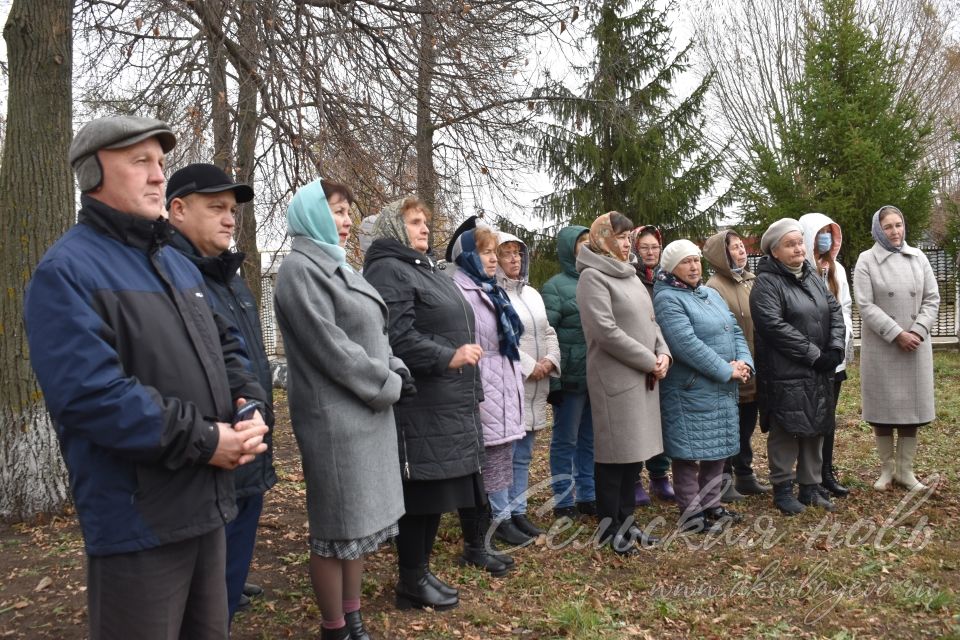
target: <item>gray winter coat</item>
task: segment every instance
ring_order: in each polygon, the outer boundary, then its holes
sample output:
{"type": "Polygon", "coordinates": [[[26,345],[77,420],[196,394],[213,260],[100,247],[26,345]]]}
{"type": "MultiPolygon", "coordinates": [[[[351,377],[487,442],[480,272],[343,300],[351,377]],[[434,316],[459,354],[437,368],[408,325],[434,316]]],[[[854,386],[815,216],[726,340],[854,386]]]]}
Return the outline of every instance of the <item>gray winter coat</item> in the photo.
{"type": "Polygon", "coordinates": [[[405,367],[392,353],[387,334],[387,308],[374,288],[354,271],[339,264],[311,240],[297,237],[277,276],[275,294],[276,317],[286,346],[289,370],[288,401],[292,425],[301,452],[307,491],[307,507],[311,537],[326,540],[355,539],[370,535],[396,522],[405,513],[393,405],[400,398],[401,378],[394,372],[405,367]]]}
{"type": "Polygon", "coordinates": [[[660,416],[660,397],[658,388],[648,390],[645,374],[654,370],[659,354],[671,355],[655,318],[651,298],[631,264],[593,253],[585,244],[577,256],[577,267],[580,273],[576,296],[587,344],[587,385],[592,408],[595,462],[617,464],[632,463],[647,460],[663,451],[660,416]]]}
{"type": "Polygon", "coordinates": [[[923,251],[906,245],[901,252],[891,252],[876,243],[872,248],[860,254],[854,273],[854,290],[862,321],[861,375],[862,415],[865,421],[876,424],[915,425],[930,422],[935,418],[933,360],[930,332],[936,321],[940,300],[937,282],[930,264],[923,251]],[[914,331],[924,340],[915,352],[904,352],[894,341],[901,331],[914,331]]]}

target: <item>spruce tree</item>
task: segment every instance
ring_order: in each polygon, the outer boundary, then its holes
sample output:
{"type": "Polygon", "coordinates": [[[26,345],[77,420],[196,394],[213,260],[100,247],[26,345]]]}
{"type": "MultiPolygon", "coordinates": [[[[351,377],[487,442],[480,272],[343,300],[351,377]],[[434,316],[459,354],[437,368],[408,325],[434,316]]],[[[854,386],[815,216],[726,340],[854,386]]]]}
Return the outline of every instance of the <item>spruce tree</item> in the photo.
{"type": "Polygon", "coordinates": [[[844,231],[843,260],[851,268],[861,251],[873,245],[870,228],[872,213],[887,203],[900,207],[908,221],[908,240],[916,244],[929,216],[934,174],[921,165],[924,143],[932,129],[919,117],[915,99],[897,86],[894,71],[898,61],[885,56],[880,35],[869,33],[857,12],[856,0],[822,0],[820,14],[810,18],[806,26],[803,77],[789,89],[796,111],[795,126],[787,127],[780,120],[781,148],[777,150],[757,146],[755,160],[745,174],[738,193],[745,206],[747,218],[759,231],[778,218],[819,211],[833,218],[844,231]]]}
{"type": "Polygon", "coordinates": [[[654,0],[644,0],[636,11],[630,11],[635,3],[624,0],[605,0],[587,5],[585,15],[593,22],[582,48],[596,51],[588,65],[575,69],[584,82],[578,94],[554,82],[543,90],[545,123],[534,134],[535,145],[528,151],[555,182],[556,191],[538,200],[538,210],[546,220],[589,225],[596,216],[611,210],[619,210],[637,223],[662,225],[670,237],[701,237],[712,230],[721,201],[702,209],[698,206],[712,188],[721,163],[718,155],[711,152],[701,134],[705,123],[701,112],[710,77],[705,78],[689,96],[677,102],[672,90],[673,83],[688,67],[689,46],[674,54],[667,10],[659,11],[654,0]]]}

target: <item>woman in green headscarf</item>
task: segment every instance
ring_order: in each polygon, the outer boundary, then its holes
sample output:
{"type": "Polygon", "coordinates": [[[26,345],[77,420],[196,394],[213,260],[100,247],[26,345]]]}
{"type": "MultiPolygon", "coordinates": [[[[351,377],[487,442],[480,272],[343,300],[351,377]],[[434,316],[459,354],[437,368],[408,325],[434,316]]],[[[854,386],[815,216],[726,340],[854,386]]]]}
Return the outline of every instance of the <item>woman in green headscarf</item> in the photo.
{"type": "Polygon", "coordinates": [[[363,556],[397,533],[397,522],[404,512],[393,405],[405,393],[416,392],[404,363],[393,356],[387,333],[388,310],[377,291],[346,262],[344,248],[351,229],[349,189],[339,184],[317,180],[298,190],[287,211],[289,233],[293,238],[292,249],[278,271],[275,292],[276,317],[285,343],[289,370],[288,398],[291,421],[303,461],[310,535],[310,576],[323,619],[322,638],[368,638],[360,614],[360,594],[363,556]]]}

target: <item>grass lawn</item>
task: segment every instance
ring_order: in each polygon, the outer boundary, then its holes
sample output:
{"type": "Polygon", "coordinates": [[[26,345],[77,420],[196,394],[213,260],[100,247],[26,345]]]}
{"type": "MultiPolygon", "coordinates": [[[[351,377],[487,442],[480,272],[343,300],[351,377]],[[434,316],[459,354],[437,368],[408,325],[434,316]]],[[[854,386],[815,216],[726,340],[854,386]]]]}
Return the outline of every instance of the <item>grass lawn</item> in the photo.
{"type": "MultiPolygon", "coordinates": [[[[843,482],[854,491],[833,513],[811,510],[794,518],[781,517],[768,497],[753,497],[734,507],[748,517],[718,538],[680,536],[635,557],[623,559],[589,545],[593,523],[587,520],[570,529],[555,528],[535,546],[515,551],[517,570],[497,580],[476,569],[458,567],[459,528],[455,518],[445,515],[433,561],[434,572],[461,588],[461,606],[449,612],[398,612],[393,605],[394,553],[389,545],[370,557],[364,584],[364,613],[371,631],[376,638],[837,638],[960,638],[960,553],[957,446],[960,417],[960,353],[936,354],[938,420],[921,431],[917,476],[941,475],[937,493],[908,497],[902,489],[880,494],[871,488],[879,469],[870,428],[859,419],[859,382],[855,366],[843,388],[838,416],[837,459],[843,482]]],[[[35,525],[0,525],[0,638],[85,638],[84,567],[82,545],[74,518],[70,515],[35,525]]],[[[234,620],[234,639],[311,638],[319,636],[320,617],[307,579],[306,521],[302,472],[280,394],[276,460],[281,481],[268,495],[251,580],[265,586],[267,594],[234,620]]],[[[656,504],[636,511],[640,526],[650,523],[656,534],[667,537],[677,512],[670,505],[656,504]]],[[[531,486],[548,478],[548,431],[539,434],[531,476],[531,486]]],[[[531,496],[531,516],[544,526],[551,524],[548,486],[531,496]]],[[[765,435],[755,436],[756,470],[766,477],[765,435]]]]}

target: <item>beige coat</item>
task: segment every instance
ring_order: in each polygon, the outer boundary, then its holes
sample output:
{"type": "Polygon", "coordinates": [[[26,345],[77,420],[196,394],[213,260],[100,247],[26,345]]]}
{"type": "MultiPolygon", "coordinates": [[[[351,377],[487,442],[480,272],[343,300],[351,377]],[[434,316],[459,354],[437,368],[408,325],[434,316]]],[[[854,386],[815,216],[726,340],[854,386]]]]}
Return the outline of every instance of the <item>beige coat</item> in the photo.
{"type": "Polygon", "coordinates": [[[660,415],[659,388],[647,389],[646,374],[654,369],[658,355],[670,353],[656,321],[651,298],[632,265],[594,253],[585,245],[577,256],[577,268],[580,273],[576,296],[587,345],[587,379],[594,429],[594,460],[599,463],[622,464],[644,461],[663,451],[660,415]]]}
{"type": "MultiPolygon", "coordinates": [[[[740,274],[734,273],[729,265],[726,249],[726,237],[733,232],[726,230],[709,237],[703,246],[703,255],[714,269],[714,274],[705,285],[718,291],[735,317],[745,337],[751,356],[754,356],[754,323],[751,315],[749,298],[756,275],[746,269],[740,274]]],[[[756,401],[757,386],[756,377],[752,376],[748,382],[739,386],[739,403],[744,404],[756,401]]]]}
{"type": "Polygon", "coordinates": [[[876,424],[915,425],[930,422],[935,418],[933,364],[930,332],[936,321],[940,299],[936,278],[926,256],[918,249],[907,246],[900,252],[891,252],[876,243],[872,248],[860,254],[854,273],[854,291],[862,322],[861,372],[862,416],[865,421],[876,424]],[[901,331],[913,331],[924,339],[917,351],[907,352],[900,349],[894,341],[901,331]]]}

